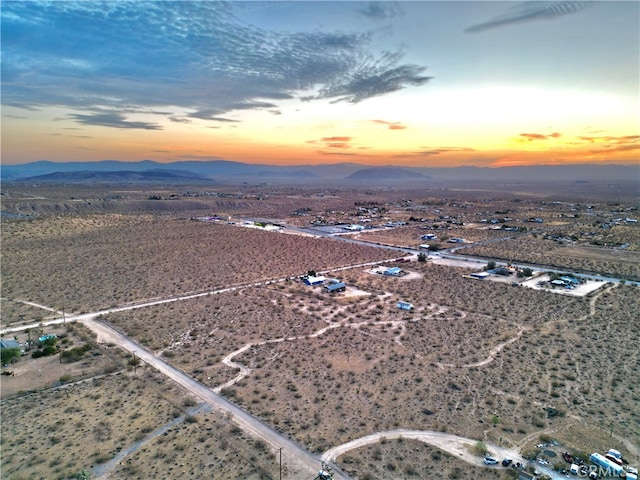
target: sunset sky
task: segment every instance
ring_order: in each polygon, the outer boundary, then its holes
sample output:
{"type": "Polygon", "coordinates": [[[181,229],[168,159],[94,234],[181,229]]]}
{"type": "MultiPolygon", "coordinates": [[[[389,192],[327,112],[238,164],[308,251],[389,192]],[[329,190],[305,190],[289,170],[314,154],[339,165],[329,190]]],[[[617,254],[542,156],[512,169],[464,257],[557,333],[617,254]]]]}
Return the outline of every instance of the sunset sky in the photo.
{"type": "Polygon", "coordinates": [[[350,162],[377,165],[429,166],[498,166],[532,164],[587,163],[638,164],[640,153],[640,2],[605,1],[496,2],[476,1],[348,2],[344,1],[246,2],[175,1],[43,2],[2,0],[2,164],[19,164],[33,161],[154,160],[159,162],[221,159],[253,163],[302,164],[350,162]]]}

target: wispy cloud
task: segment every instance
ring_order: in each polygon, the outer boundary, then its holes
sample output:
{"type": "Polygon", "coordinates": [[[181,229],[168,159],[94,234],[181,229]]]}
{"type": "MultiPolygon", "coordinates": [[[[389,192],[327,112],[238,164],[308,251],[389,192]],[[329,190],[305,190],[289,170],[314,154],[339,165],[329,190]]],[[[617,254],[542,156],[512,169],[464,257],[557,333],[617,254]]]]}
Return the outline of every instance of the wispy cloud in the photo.
{"type": "Polygon", "coordinates": [[[610,136],[605,135],[601,136],[582,136],[578,137],[581,141],[598,148],[591,149],[590,152],[597,154],[609,154],[615,152],[632,152],[640,150],[640,135],[610,136]]]}
{"type": "Polygon", "coordinates": [[[352,138],[348,136],[335,136],[331,137],[325,137],[321,139],[308,141],[307,143],[311,144],[318,145],[325,148],[340,149],[348,149],[352,147],[351,142],[352,138]]]}
{"type": "Polygon", "coordinates": [[[421,86],[428,82],[432,77],[424,76],[425,67],[414,65],[397,65],[402,56],[402,52],[386,52],[377,60],[369,59],[363,63],[352,62],[351,66],[345,74],[329,79],[316,95],[304,97],[303,100],[329,99],[333,102],[346,102],[355,104],[372,97],[380,96],[400,90],[409,86],[421,86]]]}
{"type": "Polygon", "coordinates": [[[445,154],[467,152],[474,152],[475,150],[471,148],[465,147],[438,147],[434,148],[425,148],[421,150],[396,155],[395,158],[405,158],[426,157],[430,157],[445,154]]]}
{"type": "Polygon", "coordinates": [[[92,114],[69,114],[69,117],[73,119],[77,122],[84,125],[93,125],[102,126],[125,129],[134,129],[157,130],[162,129],[159,125],[147,122],[133,121],[127,121],[123,115],[116,113],[96,113],[92,114]]]}
{"type": "Polygon", "coordinates": [[[522,141],[530,141],[545,140],[562,137],[560,133],[555,132],[550,134],[528,133],[521,133],[519,136],[522,141]]]}
{"type": "Polygon", "coordinates": [[[630,135],[626,136],[583,136],[577,137],[581,140],[591,143],[611,143],[615,144],[636,143],[640,143],[640,135],[630,135]]]}
{"type": "Polygon", "coordinates": [[[407,128],[407,127],[400,122],[390,122],[382,120],[373,120],[373,123],[382,124],[382,125],[386,125],[389,130],[403,130],[407,128]]]}
{"type": "MultiPolygon", "coordinates": [[[[235,15],[233,2],[30,2],[5,2],[2,9],[2,104],[34,110],[49,106],[64,107],[75,113],[71,117],[80,123],[119,128],[157,129],[161,123],[127,121],[122,114],[152,113],[175,122],[188,118],[227,123],[236,121],[237,111],[263,110],[280,115],[278,101],[298,98],[355,103],[410,87],[422,86],[431,78],[424,75],[425,66],[402,63],[403,52],[373,52],[371,34],[343,32],[270,32],[242,22],[235,15]]],[[[398,13],[395,3],[368,4],[360,13],[381,19],[398,13]]]]}
{"type": "Polygon", "coordinates": [[[508,25],[538,20],[546,20],[578,12],[598,2],[594,1],[571,1],[529,1],[523,2],[512,8],[505,14],[494,18],[482,23],[476,24],[465,29],[466,32],[478,32],[508,25]]]}

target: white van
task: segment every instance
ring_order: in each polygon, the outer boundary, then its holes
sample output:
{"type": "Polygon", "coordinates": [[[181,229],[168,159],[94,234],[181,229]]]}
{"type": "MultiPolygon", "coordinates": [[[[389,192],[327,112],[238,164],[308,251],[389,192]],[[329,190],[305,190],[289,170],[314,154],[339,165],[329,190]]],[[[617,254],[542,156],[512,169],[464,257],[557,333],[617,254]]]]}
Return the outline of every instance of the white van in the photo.
{"type": "Polygon", "coordinates": [[[579,465],[575,464],[572,464],[570,468],[570,473],[574,475],[578,475],[579,473],[579,465]]]}

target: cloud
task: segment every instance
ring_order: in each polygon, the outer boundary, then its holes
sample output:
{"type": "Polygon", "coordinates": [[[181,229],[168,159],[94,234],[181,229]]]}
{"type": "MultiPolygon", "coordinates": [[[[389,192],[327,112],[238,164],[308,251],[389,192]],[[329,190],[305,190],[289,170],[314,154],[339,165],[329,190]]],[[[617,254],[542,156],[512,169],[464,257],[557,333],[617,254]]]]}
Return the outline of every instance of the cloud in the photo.
{"type": "Polygon", "coordinates": [[[407,128],[405,125],[401,124],[401,122],[391,122],[380,120],[373,120],[374,123],[382,124],[387,126],[389,130],[403,130],[407,128]]]}
{"type": "MultiPolygon", "coordinates": [[[[265,110],[279,115],[279,101],[300,98],[307,100],[357,103],[406,88],[423,86],[430,78],[423,74],[424,66],[403,63],[403,52],[373,52],[371,33],[331,32],[272,32],[242,22],[235,14],[240,7],[231,2],[140,2],[6,2],[2,9],[2,103],[32,110],[54,106],[82,112],[71,117],[80,123],[89,123],[118,128],[160,128],[152,123],[130,122],[114,115],[106,117],[103,111],[116,111],[120,113],[151,113],[171,119],[186,118],[220,122],[236,122],[229,113],[250,110],[265,110]]],[[[374,18],[388,17],[398,11],[394,4],[369,4],[360,12],[374,18]]]]}
{"type": "Polygon", "coordinates": [[[333,102],[346,102],[355,104],[372,97],[380,96],[400,90],[409,86],[421,86],[428,82],[432,77],[421,75],[427,68],[415,65],[406,65],[396,66],[402,55],[400,52],[385,52],[378,60],[356,65],[343,75],[337,76],[320,89],[317,95],[304,97],[303,100],[329,99],[333,102]]]}
{"type": "Polygon", "coordinates": [[[471,148],[465,147],[439,147],[435,148],[426,148],[422,150],[401,154],[396,155],[393,157],[400,158],[430,157],[444,154],[466,152],[474,152],[475,150],[471,148]]]}
{"type": "Polygon", "coordinates": [[[605,153],[620,152],[624,152],[640,150],[640,144],[629,144],[627,145],[603,145],[603,149],[592,150],[589,152],[594,153],[605,153]]]}
{"type": "Polygon", "coordinates": [[[590,150],[591,153],[606,154],[617,152],[632,152],[640,149],[640,135],[627,135],[625,136],[580,136],[579,139],[600,148],[590,150]]]}
{"type": "Polygon", "coordinates": [[[358,10],[360,14],[375,20],[382,20],[394,17],[402,13],[400,6],[396,3],[387,1],[383,2],[379,1],[372,1],[367,3],[365,7],[358,10]]]}
{"type": "Polygon", "coordinates": [[[581,140],[586,141],[590,143],[600,143],[605,142],[617,144],[632,143],[636,143],[640,142],[640,135],[629,135],[627,136],[583,136],[577,137],[581,140]]]}
{"type": "Polygon", "coordinates": [[[192,122],[189,118],[183,117],[173,116],[169,116],[168,118],[171,122],[178,123],[192,123],[192,122]]]}
{"type": "Polygon", "coordinates": [[[525,1],[512,8],[510,12],[485,22],[474,25],[465,29],[465,32],[478,32],[512,24],[538,20],[546,20],[578,12],[598,2],[594,1],[525,1]]]}
{"type": "Polygon", "coordinates": [[[350,143],[352,140],[352,138],[347,136],[336,136],[332,137],[325,137],[318,140],[311,140],[306,143],[317,145],[320,145],[325,148],[348,149],[352,147],[350,143]]]}
{"type": "Polygon", "coordinates": [[[342,152],[326,151],[317,151],[318,154],[325,156],[354,156],[357,154],[353,153],[342,152]]]}
{"type": "Polygon", "coordinates": [[[95,113],[93,114],[69,114],[68,116],[77,122],[84,125],[91,125],[126,129],[162,130],[162,128],[156,124],[144,122],[127,121],[123,115],[116,113],[95,113]]]}
{"type": "Polygon", "coordinates": [[[345,136],[336,136],[334,137],[325,137],[321,139],[321,141],[326,142],[347,142],[351,141],[351,137],[345,136]]]}
{"type": "Polygon", "coordinates": [[[523,141],[524,141],[547,140],[551,138],[557,138],[561,137],[561,133],[554,132],[554,133],[546,135],[547,134],[529,133],[522,133],[518,136],[522,137],[523,141]]]}

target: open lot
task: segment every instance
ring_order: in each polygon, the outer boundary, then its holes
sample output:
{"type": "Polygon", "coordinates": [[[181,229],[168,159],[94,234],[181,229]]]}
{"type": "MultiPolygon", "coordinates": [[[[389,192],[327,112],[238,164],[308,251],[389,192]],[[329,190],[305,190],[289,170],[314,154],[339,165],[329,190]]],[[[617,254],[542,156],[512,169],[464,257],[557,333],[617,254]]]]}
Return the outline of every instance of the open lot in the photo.
{"type": "MultiPolygon", "coordinates": [[[[559,438],[567,447],[591,452],[612,446],[637,463],[639,452],[640,352],[621,341],[640,335],[638,287],[608,284],[576,296],[463,277],[476,269],[433,261],[389,264],[410,272],[399,278],[370,273],[370,267],[361,266],[330,273],[347,284],[347,291],[330,294],[322,286],[308,287],[298,277],[305,273],[398,258],[397,252],[327,239],[260,231],[226,224],[193,222],[182,213],[205,214],[192,203],[178,214],[146,210],[142,213],[73,211],[51,217],[47,211],[59,202],[29,199],[32,212],[46,212],[32,219],[3,222],[2,326],[40,322],[61,314],[21,302],[30,301],[52,309],[79,312],[240,285],[240,289],[107,315],[103,318],[175,366],[320,455],[335,446],[372,433],[402,428],[446,432],[509,447],[530,448],[544,434],[559,438]],[[414,304],[412,311],[400,311],[395,305],[400,300],[414,304]]],[[[2,470],[14,478],[68,478],[82,469],[110,465],[112,478],[156,478],[172,476],[217,475],[226,478],[277,478],[277,452],[247,436],[214,411],[196,410],[195,400],[145,366],[131,371],[130,356],[102,344],[86,360],[60,366],[58,357],[37,358],[23,357],[12,367],[16,377],[2,377],[2,470]],[[111,465],[112,460],[138,440],[145,444],[111,465]],[[68,385],[57,389],[61,376],[72,377],[68,385]],[[178,418],[183,418],[158,436],[152,435],[178,418]],[[71,411],[66,391],[78,403],[71,411]]],[[[445,478],[507,478],[504,470],[470,466],[430,446],[407,440],[393,440],[349,451],[336,461],[357,478],[426,478],[437,474],[445,478]]],[[[278,211],[276,199],[220,199],[216,213],[249,213],[255,202],[259,215],[277,217],[303,199],[320,206],[320,198],[285,196],[278,211]]],[[[351,208],[339,194],[323,203],[351,208]]],[[[410,212],[400,205],[390,218],[401,220],[410,212]]],[[[468,216],[486,216],[486,212],[455,206],[468,216]]],[[[624,259],[605,271],[610,273],[627,269],[624,259]]],[[[512,239],[486,244],[498,250],[512,239]]],[[[426,212],[449,207],[425,203],[426,212]]],[[[522,203],[505,201],[496,210],[522,203]]],[[[285,478],[298,478],[299,472],[287,471],[285,478]]],[[[395,194],[383,199],[378,200],[396,204],[395,194]]],[[[83,341],[69,336],[70,347],[83,341]]],[[[55,332],[68,333],[64,325],[55,332]]]]}

